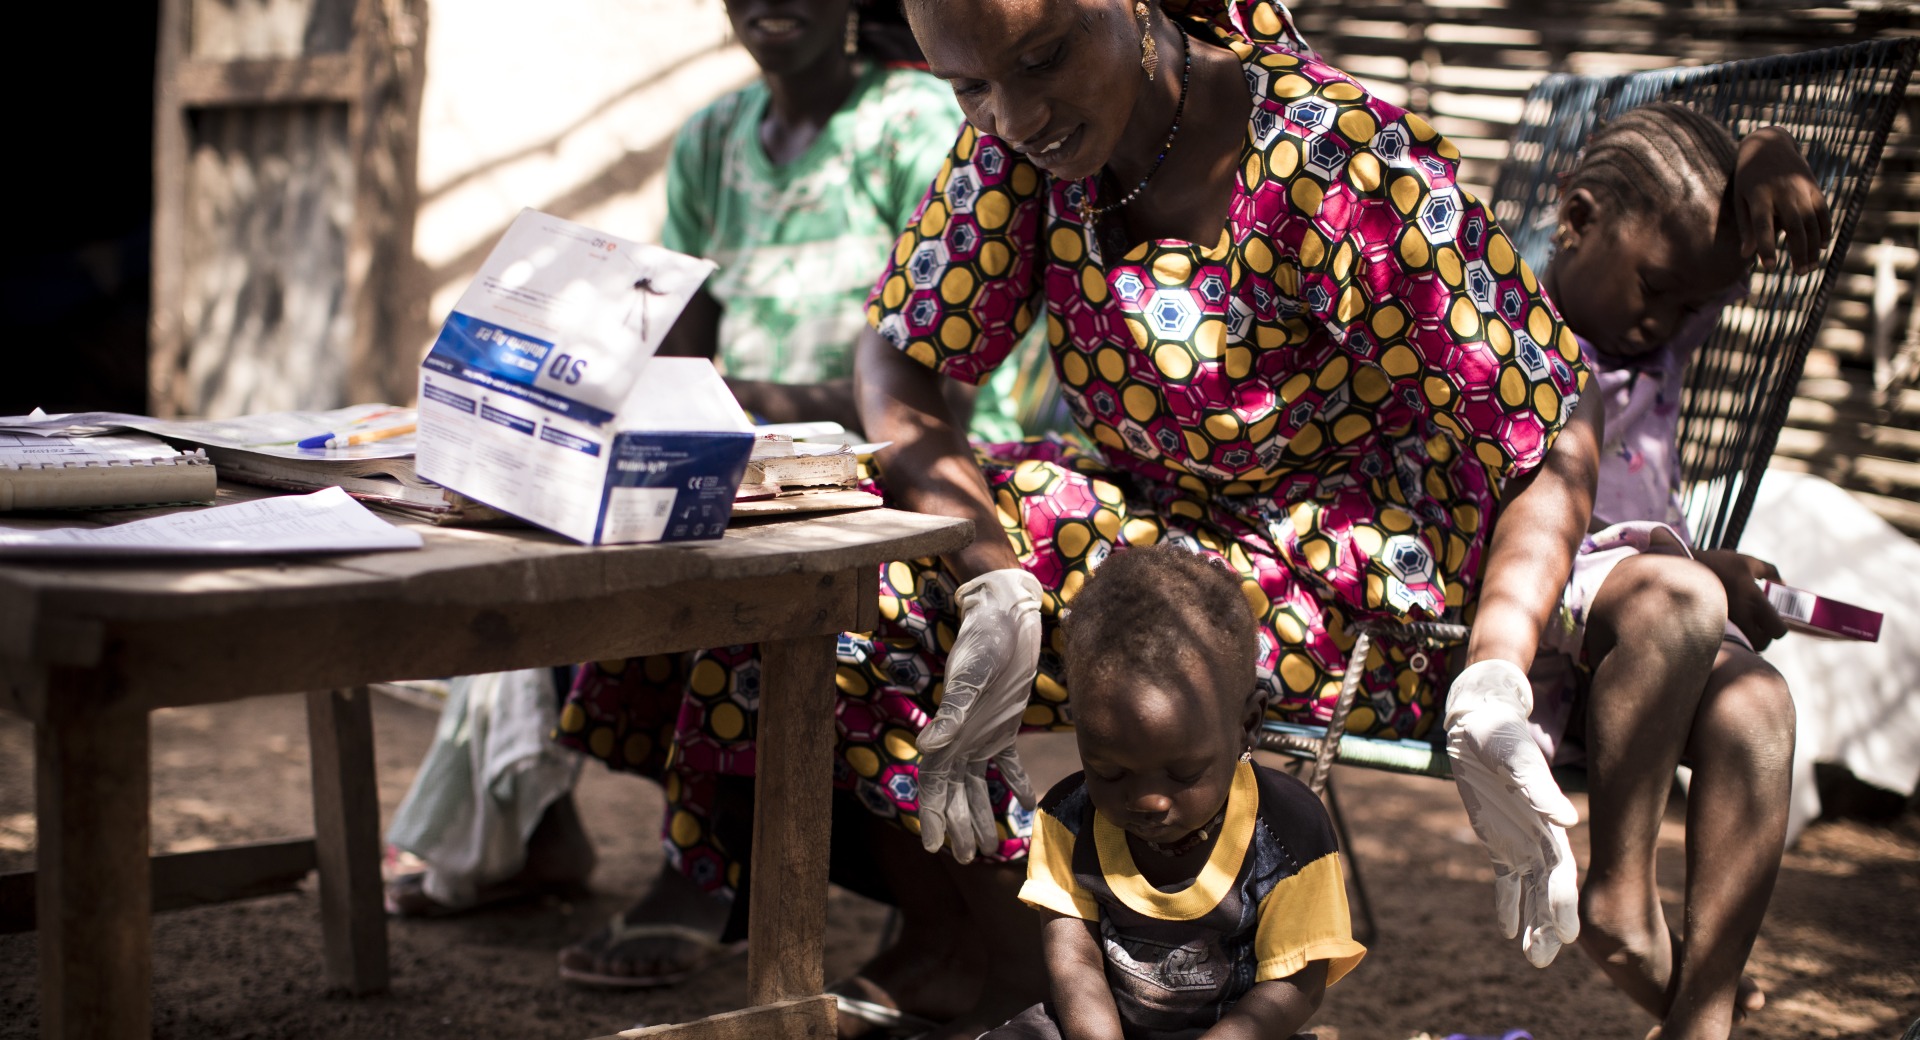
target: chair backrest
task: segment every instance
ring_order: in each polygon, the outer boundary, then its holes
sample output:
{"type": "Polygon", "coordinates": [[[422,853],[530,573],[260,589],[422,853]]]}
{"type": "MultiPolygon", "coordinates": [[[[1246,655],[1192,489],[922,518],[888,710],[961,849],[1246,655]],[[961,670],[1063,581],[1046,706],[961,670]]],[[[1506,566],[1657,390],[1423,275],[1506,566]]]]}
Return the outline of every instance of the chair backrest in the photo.
{"type": "Polygon", "coordinates": [[[1550,254],[1560,176],[1574,167],[1585,141],[1599,121],[1654,100],[1686,103],[1717,118],[1740,136],[1764,126],[1782,126],[1798,140],[1834,211],[1836,232],[1825,263],[1807,276],[1793,276],[1783,264],[1773,272],[1755,271],[1747,300],[1729,308],[1688,369],[1680,433],[1687,516],[1696,543],[1704,547],[1736,546],[1845,257],[1891,123],[1904,99],[1920,40],[1902,38],[1708,66],[1602,77],[1554,74],[1530,91],[1494,191],[1494,215],[1535,271],[1543,270],[1550,254]]]}

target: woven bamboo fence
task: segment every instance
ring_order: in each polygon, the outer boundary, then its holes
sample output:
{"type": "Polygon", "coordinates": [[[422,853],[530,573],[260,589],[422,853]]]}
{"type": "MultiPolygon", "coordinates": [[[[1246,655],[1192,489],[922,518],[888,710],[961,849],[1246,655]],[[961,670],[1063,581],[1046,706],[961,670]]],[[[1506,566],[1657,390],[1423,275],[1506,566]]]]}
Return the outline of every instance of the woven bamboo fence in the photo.
{"type": "MultiPolygon", "coordinates": [[[[1703,0],[1691,3],[1644,0],[1358,0],[1352,3],[1303,0],[1292,7],[1309,42],[1384,98],[1424,114],[1457,144],[1466,160],[1462,176],[1478,194],[1487,194],[1526,92],[1549,71],[1603,74],[1778,54],[1892,35],[1920,35],[1920,0],[1860,0],[1844,6],[1741,0],[1703,0]]],[[[1916,274],[1920,272],[1920,79],[1916,79],[1887,146],[1840,282],[1775,452],[1774,467],[1815,472],[1851,491],[1909,535],[1920,537],[1920,309],[1914,306],[1916,274]]]]}

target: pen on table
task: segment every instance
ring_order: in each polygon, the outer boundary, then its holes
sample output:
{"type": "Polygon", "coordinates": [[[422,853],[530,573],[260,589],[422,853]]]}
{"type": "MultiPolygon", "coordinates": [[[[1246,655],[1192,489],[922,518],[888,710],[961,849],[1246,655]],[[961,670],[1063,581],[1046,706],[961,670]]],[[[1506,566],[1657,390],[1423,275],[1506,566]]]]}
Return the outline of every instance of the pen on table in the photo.
{"type": "Polygon", "coordinates": [[[303,439],[297,442],[297,447],[316,449],[345,447],[375,442],[393,437],[415,432],[417,424],[410,423],[347,435],[329,432],[303,439]]]}

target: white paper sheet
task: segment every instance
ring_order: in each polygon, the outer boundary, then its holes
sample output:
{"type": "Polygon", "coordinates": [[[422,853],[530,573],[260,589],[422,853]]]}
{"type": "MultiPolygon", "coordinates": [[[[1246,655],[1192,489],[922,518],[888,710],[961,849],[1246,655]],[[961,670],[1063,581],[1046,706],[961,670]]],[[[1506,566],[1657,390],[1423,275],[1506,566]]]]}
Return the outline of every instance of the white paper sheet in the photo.
{"type": "Polygon", "coordinates": [[[259,555],[324,552],[357,552],[421,548],[423,540],[417,532],[401,529],[381,519],[337,487],[302,496],[279,496],[223,506],[189,510],[113,526],[57,527],[0,524],[0,557],[69,557],[259,555]]]}
{"type": "Polygon", "coordinates": [[[100,412],[49,414],[39,410],[24,416],[0,417],[0,434],[83,437],[129,429],[204,445],[233,448],[290,459],[327,460],[410,457],[416,452],[415,434],[407,433],[374,442],[337,448],[298,448],[297,441],[330,432],[349,433],[364,423],[372,427],[398,426],[415,422],[416,410],[380,404],[359,404],[329,411],[264,413],[218,420],[168,420],[126,413],[100,412]]]}

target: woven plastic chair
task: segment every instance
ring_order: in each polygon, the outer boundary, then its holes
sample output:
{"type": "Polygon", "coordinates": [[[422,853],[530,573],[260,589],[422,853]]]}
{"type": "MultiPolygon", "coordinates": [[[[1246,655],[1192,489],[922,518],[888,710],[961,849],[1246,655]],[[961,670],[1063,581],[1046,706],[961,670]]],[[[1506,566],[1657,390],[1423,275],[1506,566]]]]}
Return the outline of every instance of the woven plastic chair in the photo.
{"type": "MultiPolygon", "coordinates": [[[[1589,135],[1606,118],[1653,101],[1676,101],[1713,115],[1740,136],[1765,126],[1781,126],[1797,139],[1835,214],[1835,233],[1823,265],[1805,276],[1794,276],[1783,262],[1773,272],[1754,271],[1747,299],[1727,309],[1687,372],[1679,435],[1687,520],[1698,546],[1729,549],[1737,545],[1843,262],[1890,129],[1920,52],[1920,40],[1902,38],[1708,66],[1609,76],[1551,75],[1530,92],[1495,187],[1494,216],[1535,271],[1543,270],[1550,255],[1561,175],[1572,170],[1589,135]]],[[[1434,622],[1380,629],[1361,625],[1328,727],[1267,723],[1260,745],[1303,761],[1304,779],[1326,798],[1348,857],[1365,940],[1376,934],[1375,919],[1329,779],[1334,763],[1450,779],[1445,749],[1428,740],[1390,740],[1344,734],[1357,691],[1357,680],[1373,640],[1380,637],[1440,654],[1466,640],[1465,626],[1434,622]]],[[[1585,776],[1556,771],[1567,788],[1582,789],[1585,776]]]]}

